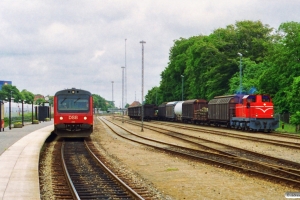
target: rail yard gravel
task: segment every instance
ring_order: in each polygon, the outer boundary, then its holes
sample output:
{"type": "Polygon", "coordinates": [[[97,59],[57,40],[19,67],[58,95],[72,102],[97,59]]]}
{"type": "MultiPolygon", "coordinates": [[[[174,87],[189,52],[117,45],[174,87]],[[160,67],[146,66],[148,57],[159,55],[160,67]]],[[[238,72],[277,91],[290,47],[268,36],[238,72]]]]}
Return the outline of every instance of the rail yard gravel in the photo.
{"type": "MultiPolygon", "coordinates": [[[[102,122],[97,121],[95,125],[95,129],[91,137],[96,147],[106,154],[108,158],[119,165],[129,169],[136,176],[140,177],[139,179],[161,193],[160,198],[165,199],[266,199],[285,199],[285,193],[291,191],[295,191],[295,189],[289,187],[246,175],[238,172],[224,169],[218,166],[213,166],[203,163],[179,157],[134,143],[121,138],[112,133],[102,122]]],[[[260,152],[277,157],[282,157],[290,160],[299,162],[299,152],[296,150],[273,146],[261,143],[260,144],[224,137],[210,135],[206,135],[202,138],[221,141],[227,144],[260,152]]],[[[142,135],[162,140],[167,138],[153,131],[145,129],[141,133],[141,127],[134,126],[117,120],[112,121],[142,135]]],[[[171,129],[192,135],[199,134],[195,131],[181,130],[175,128],[169,127],[171,129]]],[[[173,141],[169,137],[168,142],[173,141]]],[[[179,142],[174,139],[174,143],[179,142]]],[[[260,136],[264,138],[269,136],[260,136]]]]}
{"type": "MultiPolygon", "coordinates": [[[[123,173],[127,174],[130,179],[151,191],[154,199],[235,199],[262,199],[266,200],[271,199],[285,199],[285,192],[300,192],[290,187],[259,178],[250,176],[240,172],[224,169],[219,166],[214,166],[169,154],[119,137],[112,132],[104,123],[95,118],[94,131],[91,135],[91,139],[98,150],[115,168],[123,173]]],[[[270,155],[275,157],[279,157],[300,163],[298,150],[286,148],[260,143],[256,143],[248,141],[213,135],[188,130],[180,129],[168,126],[169,131],[178,131],[185,134],[194,135],[208,139],[270,155]]],[[[42,155],[40,162],[40,175],[41,199],[53,199],[52,183],[51,176],[51,153],[42,155]]],[[[141,127],[135,126],[125,122],[125,123],[107,116],[106,118],[138,134],[160,140],[167,140],[172,143],[185,146],[189,145],[172,138],[144,128],[144,132],[141,132],[141,127]]],[[[42,152],[52,152],[55,143],[46,143],[42,152]]],[[[255,136],[264,137],[269,137],[271,136],[260,134],[255,134],[255,136]]],[[[281,139],[289,141],[300,142],[296,139],[281,139]]],[[[243,133],[227,130],[239,134],[251,134],[249,133],[243,133]]],[[[158,127],[166,127],[162,125],[155,125],[158,127]]],[[[212,129],[210,126],[206,128],[212,129]]]]}

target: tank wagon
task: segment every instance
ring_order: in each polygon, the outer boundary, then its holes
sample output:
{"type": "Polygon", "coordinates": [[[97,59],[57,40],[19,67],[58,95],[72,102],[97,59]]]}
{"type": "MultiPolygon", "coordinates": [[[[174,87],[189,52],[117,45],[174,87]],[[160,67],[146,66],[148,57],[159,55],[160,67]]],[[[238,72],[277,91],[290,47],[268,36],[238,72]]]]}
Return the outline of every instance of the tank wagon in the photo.
{"type": "Polygon", "coordinates": [[[175,110],[174,110],[176,105],[178,101],[172,101],[174,102],[170,102],[166,104],[166,120],[171,121],[175,121],[176,119],[175,110]]]}
{"type": "Polygon", "coordinates": [[[183,122],[199,124],[202,123],[207,123],[208,121],[208,101],[203,99],[195,99],[191,100],[187,100],[183,102],[182,107],[182,120],[183,122]]]}
{"type": "Polygon", "coordinates": [[[184,101],[178,101],[175,106],[174,109],[175,117],[175,121],[182,121],[182,105],[184,101]]]}
{"type": "Polygon", "coordinates": [[[54,131],[58,136],[63,137],[75,138],[80,137],[88,137],[93,131],[93,99],[92,94],[88,91],[80,89],[72,88],[71,89],[67,89],[56,92],[54,96],[54,131]]]}

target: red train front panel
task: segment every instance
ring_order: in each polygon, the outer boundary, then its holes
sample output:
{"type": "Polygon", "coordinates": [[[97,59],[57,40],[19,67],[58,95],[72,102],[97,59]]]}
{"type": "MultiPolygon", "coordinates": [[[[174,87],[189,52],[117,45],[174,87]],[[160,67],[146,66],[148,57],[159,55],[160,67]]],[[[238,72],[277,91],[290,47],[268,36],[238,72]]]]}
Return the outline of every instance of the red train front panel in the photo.
{"type": "Polygon", "coordinates": [[[54,98],[54,124],[55,132],[58,136],[65,137],[88,137],[93,131],[93,101],[92,97],[90,93],[82,90],[71,89],[68,93],[64,91],[57,92],[54,98]]]}
{"type": "Polygon", "coordinates": [[[275,130],[279,125],[279,121],[275,119],[274,118],[274,109],[273,104],[271,98],[267,95],[244,95],[240,103],[236,104],[236,116],[232,118],[232,125],[238,128],[256,130],[261,130],[268,131],[275,130]]]}

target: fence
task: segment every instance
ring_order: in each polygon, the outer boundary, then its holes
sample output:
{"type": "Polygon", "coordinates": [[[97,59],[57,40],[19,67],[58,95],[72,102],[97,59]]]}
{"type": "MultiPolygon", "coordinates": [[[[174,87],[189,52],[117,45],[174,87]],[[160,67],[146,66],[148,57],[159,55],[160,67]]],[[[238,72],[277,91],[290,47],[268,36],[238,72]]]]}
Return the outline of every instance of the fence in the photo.
{"type": "Polygon", "coordinates": [[[278,119],[278,120],[288,124],[290,122],[290,118],[291,114],[289,113],[281,113],[283,114],[276,113],[274,116],[274,118],[278,119]]]}

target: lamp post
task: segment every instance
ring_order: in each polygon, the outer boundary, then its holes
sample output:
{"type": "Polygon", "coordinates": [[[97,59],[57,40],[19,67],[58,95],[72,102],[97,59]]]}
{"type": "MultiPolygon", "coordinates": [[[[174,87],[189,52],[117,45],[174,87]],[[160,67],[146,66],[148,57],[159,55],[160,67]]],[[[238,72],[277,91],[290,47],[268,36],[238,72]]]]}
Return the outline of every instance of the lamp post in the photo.
{"type": "Polygon", "coordinates": [[[3,132],[4,130],[4,109],[3,104],[4,104],[2,100],[0,100],[0,133],[2,128],[3,132]]]}
{"type": "Polygon", "coordinates": [[[22,126],[24,126],[24,100],[21,100],[22,104],[22,126]]]}
{"type": "Polygon", "coordinates": [[[11,116],[11,104],[13,100],[12,95],[12,91],[10,91],[11,95],[10,93],[9,104],[9,128],[11,131],[11,125],[12,121],[11,116]]]}
{"type": "Polygon", "coordinates": [[[240,56],[240,94],[242,94],[242,56],[244,56],[240,53],[236,53],[240,56]]]}
{"type": "Polygon", "coordinates": [[[144,45],[146,42],[142,40],[142,41],[139,42],[142,44],[142,93],[141,104],[142,102],[141,111],[141,132],[143,132],[143,120],[144,110],[143,106],[144,108],[143,101],[143,96],[144,80],[144,45]]]}
{"type": "Polygon", "coordinates": [[[112,85],[112,106],[114,101],[113,96],[114,98],[113,93],[113,85],[114,81],[111,81],[112,85]]]}
{"type": "Polygon", "coordinates": [[[184,76],[182,75],[181,74],[182,80],[182,102],[183,100],[183,95],[184,97],[183,88],[184,76]]]}
{"type": "Polygon", "coordinates": [[[125,87],[124,85],[125,90],[124,94],[125,92],[125,101],[124,102],[126,107],[127,99],[127,72],[126,57],[126,43],[127,39],[125,39],[125,85],[124,83],[125,87]]]}
{"type": "Polygon", "coordinates": [[[34,105],[33,107],[34,102],[34,98],[31,103],[32,105],[32,125],[34,120],[33,113],[33,109],[34,105]]]}
{"type": "Polygon", "coordinates": [[[122,67],[122,123],[124,123],[124,110],[123,112],[124,104],[124,68],[126,67],[122,66],[121,69],[122,67]]]}

